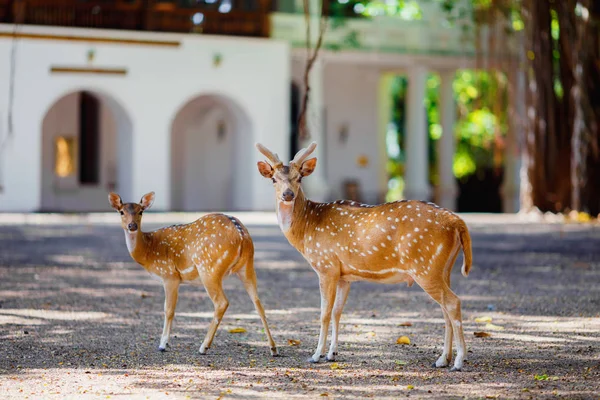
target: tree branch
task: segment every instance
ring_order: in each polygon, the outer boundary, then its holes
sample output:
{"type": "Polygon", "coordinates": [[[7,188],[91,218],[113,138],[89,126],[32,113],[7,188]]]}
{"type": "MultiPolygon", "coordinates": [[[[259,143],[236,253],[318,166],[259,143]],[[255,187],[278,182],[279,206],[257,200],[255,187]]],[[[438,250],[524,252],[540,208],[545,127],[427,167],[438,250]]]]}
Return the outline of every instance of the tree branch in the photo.
{"type": "Polygon", "coordinates": [[[304,93],[301,105],[301,110],[298,118],[299,138],[303,140],[311,138],[310,132],[307,130],[306,117],[310,91],[309,74],[318,56],[319,51],[322,45],[324,35],[327,25],[327,17],[322,15],[322,10],[319,12],[320,16],[319,35],[314,49],[311,49],[311,25],[309,4],[309,0],[303,0],[304,12],[306,27],[306,37],[307,59],[303,79],[304,89],[304,93]]]}

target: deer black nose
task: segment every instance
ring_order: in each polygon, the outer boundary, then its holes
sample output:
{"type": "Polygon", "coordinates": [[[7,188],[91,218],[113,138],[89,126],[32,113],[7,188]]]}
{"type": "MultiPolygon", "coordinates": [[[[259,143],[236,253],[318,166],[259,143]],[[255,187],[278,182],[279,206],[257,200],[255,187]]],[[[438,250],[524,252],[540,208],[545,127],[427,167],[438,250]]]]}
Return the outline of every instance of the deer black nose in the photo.
{"type": "Polygon", "coordinates": [[[288,189],[284,191],[282,195],[282,199],[285,201],[292,201],[294,198],[294,192],[289,189],[288,189]]]}
{"type": "Polygon", "coordinates": [[[131,231],[137,231],[138,227],[137,223],[133,222],[132,222],[128,224],[128,229],[131,231]]]}

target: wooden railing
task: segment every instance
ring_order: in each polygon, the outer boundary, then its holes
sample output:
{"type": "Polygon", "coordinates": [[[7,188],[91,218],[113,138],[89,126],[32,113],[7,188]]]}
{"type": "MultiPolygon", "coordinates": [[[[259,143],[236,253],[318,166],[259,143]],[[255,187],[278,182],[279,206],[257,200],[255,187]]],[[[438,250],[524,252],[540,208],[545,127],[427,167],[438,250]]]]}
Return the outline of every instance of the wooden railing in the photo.
{"type": "Polygon", "coordinates": [[[246,0],[237,7],[238,1],[217,0],[211,3],[181,0],[164,1],[150,0],[90,0],[0,0],[0,22],[74,27],[171,32],[215,34],[243,36],[268,37],[270,25],[268,19],[270,0],[246,0]]]}

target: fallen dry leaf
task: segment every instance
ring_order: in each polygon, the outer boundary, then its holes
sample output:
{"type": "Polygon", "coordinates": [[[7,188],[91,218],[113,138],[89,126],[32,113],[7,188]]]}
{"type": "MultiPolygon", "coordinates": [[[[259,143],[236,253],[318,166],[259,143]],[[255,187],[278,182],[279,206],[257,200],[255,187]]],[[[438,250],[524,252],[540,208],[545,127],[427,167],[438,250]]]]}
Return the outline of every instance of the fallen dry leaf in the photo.
{"type": "Polygon", "coordinates": [[[340,365],[336,362],[335,362],[330,365],[330,369],[334,370],[339,369],[343,369],[343,366],[340,365]]]}
{"type": "Polygon", "coordinates": [[[475,318],[475,322],[482,323],[490,323],[492,321],[492,317],[488,316],[481,316],[483,317],[479,317],[475,318]]]}
{"type": "Polygon", "coordinates": [[[411,322],[404,322],[402,323],[401,323],[397,326],[408,327],[409,327],[413,325],[411,322]]]}
{"type": "Polygon", "coordinates": [[[321,393],[320,396],[326,397],[324,396],[329,396],[329,394],[327,393],[321,393]]]}
{"type": "Polygon", "coordinates": [[[410,390],[414,389],[414,386],[412,385],[407,385],[406,389],[407,388],[409,390],[410,390]]]}
{"type": "Polygon", "coordinates": [[[490,337],[491,335],[491,334],[486,332],[480,331],[478,332],[474,332],[474,336],[477,337],[490,337]]]}
{"type": "Polygon", "coordinates": [[[498,325],[490,324],[492,323],[487,323],[485,326],[486,329],[490,330],[494,330],[498,331],[500,330],[504,330],[504,327],[498,325]]]}
{"type": "Polygon", "coordinates": [[[302,341],[293,339],[288,339],[288,344],[291,346],[298,346],[302,343],[300,342],[302,341]]]}
{"type": "Polygon", "coordinates": [[[247,332],[246,329],[242,328],[234,328],[229,330],[229,333],[243,333],[247,332]]]}
{"type": "Polygon", "coordinates": [[[406,336],[402,336],[398,338],[396,342],[398,344],[404,344],[409,345],[411,343],[409,338],[406,336]]]}

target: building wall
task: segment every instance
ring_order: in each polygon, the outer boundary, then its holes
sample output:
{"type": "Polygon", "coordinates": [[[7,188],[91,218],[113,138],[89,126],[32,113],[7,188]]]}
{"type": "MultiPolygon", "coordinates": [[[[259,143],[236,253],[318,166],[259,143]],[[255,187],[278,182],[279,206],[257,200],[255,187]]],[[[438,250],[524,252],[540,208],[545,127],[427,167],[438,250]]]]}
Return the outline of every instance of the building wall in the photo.
{"type": "MultiPolygon", "coordinates": [[[[14,112],[14,136],[0,157],[2,165],[4,190],[0,195],[0,211],[35,211],[41,208],[42,178],[42,121],[47,112],[57,100],[72,92],[88,90],[100,95],[113,110],[117,140],[119,190],[125,199],[136,199],[152,189],[156,192],[155,210],[170,209],[171,194],[171,159],[170,148],[172,123],[179,110],[191,100],[203,94],[218,95],[233,100],[247,117],[248,127],[240,129],[251,132],[253,142],[264,142],[283,156],[288,154],[290,58],[288,44],[275,40],[192,35],[75,29],[48,27],[21,27],[20,32],[50,35],[95,36],[143,40],[167,40],[180,42],[179,47],[77,42],[62,40],[42,40],[20,39],[17,45],[17,59],[14,112]],[[96,53],[92,65],[96,68],[126,68],[128,75],[57,74],[49,72],[52,66],[86,67],[89,50],[96,53]],[[218,54],[222,60],[218,66],[213,62],[218,54]]],[[[272,209],[274,205],[270,187],[256,171],[255,162],[259,156],[253,146],[247,149],[243,161],[249,189],[245,199],[250,209],[272,209]]],[[[0,40],[0,121],[5,121],[8,111],[9,71],[12,40],[3,36],[0,40]]],[[[12,26],[0,24],[0,32],[12,32],[12,26]]],[[[6,125],[0,127],[0,138],[6,135],[6,125]]]]}
{"type": "Polygon", "coordinates": [[[324,73],[324,94],[326,107],[327,174],[335,198],[344,197],[343,183],[348,180],[358,180],[363,201],[370,203],[376,203],[385,187],[381,188],[380,174],[388,159],[382,159],[379,153],[380,143],[384,138],[378,133],[378,94],[380,71],[376,68],[363,67],[342,63],[331,63],[326,65],[324,73]],[[359,165],[359,157],[365,157],[368,163],[364,167],[359,165]],[[342,127],[346,127],[346,139],[343,139],[342,127]]]}
{"type": "MultiPolygon", "coordinates": [[[[385,171],[386,158],[381,156],[381,145],[385,139],[379,131],[379,95],[380,70],[375,66],[368,67],[342,62],[327,62],[322,69],[323,98],[319,100],[311,97],[312,107],[317,107],[316,103],[320,103],[324,110],[322,137],[313,136],[310,140],[316,140],[319,146],[324,148],[324,160],[319,160],[318,168],[324,168],[326,181],[330,190],[329,196],[332,200],[345,197],[344,184],[347,180],[358,181],[363,201],[373,203],[380,201],[379,196],[386,190],[385,181],[381,176],[385,171]],[[364,167],[359,165],[358,160],[361,156],[367,157],[368,163],[364,167]],[[346,126],[346,137],[342,139],[341,130],[346,126]]],[[[298,84],[303,95],[302,79],[304,72],[304,60],[295,60],[292,65],[292,75],[294,82],[298,84]]],[[[308,127],[314,128],[314,121],[310,120],[312,112],[308,112],[308,127]]]]}

